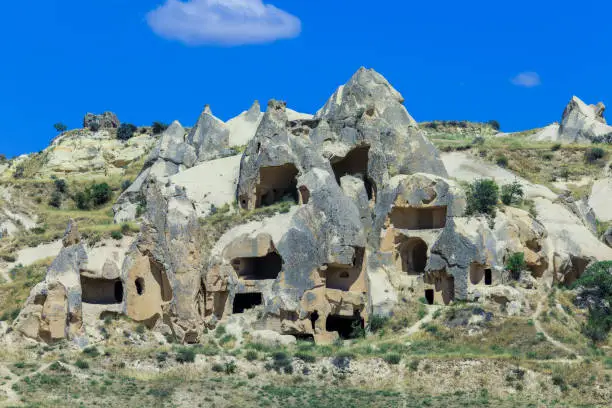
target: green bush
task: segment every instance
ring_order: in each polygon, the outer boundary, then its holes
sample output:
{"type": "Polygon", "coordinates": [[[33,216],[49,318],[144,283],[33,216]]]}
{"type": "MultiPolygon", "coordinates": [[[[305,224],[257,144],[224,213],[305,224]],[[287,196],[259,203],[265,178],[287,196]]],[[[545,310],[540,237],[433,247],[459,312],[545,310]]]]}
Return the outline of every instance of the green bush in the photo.
{"type": "Polygon", "coordinates": [[[601,148],[597,147],[593,147],[585,150],[584,156],[586,161],[589,163],[592,163],[604,157],[605,155],[605,151],[601,148]]]}
{"type": "Polygon", "coordinates": [[[117,130],[117,139],[125,141],[126,140],[128,140],[133,137],[134,133],[136,132],[137,128],[135,125],[128,123],[122,123],[117,130]]]}
{"type": "Polygon", "coordinates": [[[89,367],[89,363],[86,361],[79,359],[77,359],[74,365],[78,368],[83,369],[88,369],[89,367]]]}
{"type": "Polygon", "coordinates": [[[604,303],[612,304],[612,261],[596,262],[586,270],[581,277],[572,284],[572,288],[583,287],[588,289],[599,298],[600,302],[594,303],[589,309],[589,317],[586,324],[582,328],[583,333],[595,343],[606,340],[612,327],[612,316],[606,308],[604,303]]]}
{"type": "Polygon", "coordinates": [[[522,186],[517,180],[513,182],[502,186],[501,191],[501,201],[506,205],[519,204],[522,200],[524,196],[524,192],[522,186]]]}
{"type": "Polygon", "coordinates": [[[497,204],[499,195],[499,188],[494,180],[486,179],[479,179],[469,185],[466,192],[467,204],[466,215],[476,215],[481,214],[495,216],[495,208],[497,204]]]}
{"type": "Polygon", "coordinates": [[[92,358],[98,357],[100,354],[97,348],[93,346],[83,349],[82,353],[92,358]]]}
{"type": "Polygon", "coordinates": [[[384,361],[388,363],[388,364],[395,365],[399,364],[401,360],[401,355],[397,353],[390,353],[384,356],[384,361]]]}
{"type": "Polygon", "coordinates": [[[66,180],[62,179],[55,179],[54,182],[55,188],[57,192],[62,193],[66,193],[67,191],[67,184],[66,180]]]}
{"type": "Polygon", "coordinates": [[[60,122],[53,124],[55,130],[60,133],[62,133],[66,131],[68,129],[66,125],[60,122]]]}
{"type": "Polygon", "coordinates": [[[496,120],[490,120],[488,123],[494,130],[499,131],[501,127],[500,128],[500,123],[496,120]]]}
{"type": "Polygon", "coordinates": [[[62,196],[60,192],[56,191],[54,191],[51,195],[51,196],[48,202],[49,206],[57,208],[60,208],[62,201],[62,196]]]}
{"type": "Polygon", "coordinates": [[[129,224],[127,223],[125,223],[121,225],[121,233],[125,235],[130,233],[131,229],[129,224]]]}
{"type": "Polygon", "coordinates": [[[97,206],[105,204],[111,200],[112,196],[112,191],[109,185],[105,182],[98,184],[94,184],[91,188],[91,197],[93,204],[97,206]]]}
{"type": "Polygon", "coordinates": [[[248,350],[246,353],[245,358],[249,361],[254,361],[258,359],[258,353],[254,350],[248,350]]]}
{"type": "Polygon", "coordinates": [[[95,132],[97,132],[100,128],[101,127],[99,122],[91,122],[89,126],[90,131],[95,132]]]}
{"type": "Polygon", "coordinates": [[[373,333],[375,333],[382,329],[388,322],[389,318],[385,316],[373,315],[371,315],[368,324],[368,330],[373,333]]]}
{"type": "Polygon", "coordinates": [[[196,353],[195,352],[192,348],[186,347],[183,347],[179,348],[175,357],[176,361],[182,364],[189,363],[193,363],[195,360],[196,353]]]}
{"type": "Polygon", "coordinates": [[[124,191],[128,189],[131,185],[132,184],[131,180],[124,180],[121,185],[121,190],[124,191]]]}
{"type": "Polygon", "coordinates": [[[121,240],[123,237],[123,235],[121,231],[120,231],[114,230],[116,231],[112,231],[110,235],[112,239],[117,240],[121,240]]]}
{"type": "Polygon", "coordinates": [[[307,363],[312,363],[316,362],[316,356],[312,354],[301,351],[300,351],[295,354],[295,357],[307,363]]]}
{"type": "Polygon", "coordinates": [[[88,194],[84,191],[81,191],[77,192],[74,198],[77,208],[81,210],[86,210],[90,209],[90,202],[88,194]]]}
{"type": "Polygon", "coordinates": [[[164,123],[160,122],[155,121],[157,122],[153,122],[152,127],[152,133],[155,135],[163,133],[163,132],[170,126],[164,123]]]}
{"type": "Polygon", "coordinates": [[[562,145],[560,143],[556,143],[552,145],[551,150],[552,152],[557,151],[561,149],[562,145]]]}
{"type": "Polygon", "coordinates": [[[501,167],[505,167],[504,168],[508,166],[508,160],[506,156],[502,155],[501,155],[496,158],[496,164],[501,167]]]}
{"type": "Polygon", "coordinates": [[[518,280],[522,271],[526,269],[526,264],[523,252],[518,252],[510,255],[506,261],[506,268],[510,273],[513,279],[518,280]]]}

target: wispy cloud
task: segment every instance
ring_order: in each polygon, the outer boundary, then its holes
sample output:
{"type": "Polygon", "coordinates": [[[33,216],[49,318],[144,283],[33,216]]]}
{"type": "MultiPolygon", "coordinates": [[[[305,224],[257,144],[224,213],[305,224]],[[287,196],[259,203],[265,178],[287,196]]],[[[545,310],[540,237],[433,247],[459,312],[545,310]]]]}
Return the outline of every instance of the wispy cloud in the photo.
{"type": "Polygon", "coordinates": [[[264,4],[262,0],[166,0],[164,4],[147,14],[147,21],[152,30],[161,37],[180,41],[189,45],[224,45],[229,46],[247,44],[258,44],[271,42],[276,40],[296,37],[301,32],[301,22],[297,17],[270,4],[264,4]]]}
{"type": "Polygon", "coordinates": [[[541,85],[541,80],[539,74],[536,72],[523,72],[511,79],[512,83],[517,86],[529,88],[535,87],[541,85]]]}

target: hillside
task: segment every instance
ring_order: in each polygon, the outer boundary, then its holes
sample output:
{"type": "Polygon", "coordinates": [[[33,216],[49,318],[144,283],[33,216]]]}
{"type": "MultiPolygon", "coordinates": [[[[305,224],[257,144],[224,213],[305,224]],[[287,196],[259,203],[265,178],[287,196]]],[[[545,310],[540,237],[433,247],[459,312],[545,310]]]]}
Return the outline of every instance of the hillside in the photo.
{"type": "Polygon", "coordinates": [[[125,141],[118,137],[126,129],[113,114],[87,115],[82,129],[65,131],[41,152],[16,158],[0,166],[0,403],[9,406],[265,406],[312,407],[469,406],[607,406],[612,398],[612,342],[609,319],[612,272],[612,146],[602,138],[603,107],[570,100],[555,138],[543,137],[541,128],[513,134],[500,133],[498,124],[460,121],[416,122],[404,107],[402,95],[378,72],[363,68],[332,93],[323,107],[312,115],[291,111],[285,102],[271,100],[263,112],[258,102],[235,118],[222,122],[207,105],[192,126],[134,127],[125,141]]]}

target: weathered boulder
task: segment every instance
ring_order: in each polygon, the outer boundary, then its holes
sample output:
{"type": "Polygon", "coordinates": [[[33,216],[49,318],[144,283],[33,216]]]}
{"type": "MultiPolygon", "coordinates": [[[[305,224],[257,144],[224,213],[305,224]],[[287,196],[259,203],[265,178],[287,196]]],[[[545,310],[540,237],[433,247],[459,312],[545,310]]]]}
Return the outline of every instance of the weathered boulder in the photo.
{"type": "Polygon", "coordinates": [[[542,141],[553,141],[563,143],[612,143],[612,126],[607,125],[603,115],[606,107],[600,102],[596,105],[587,105],[577,97],[573,96],[563,112],[561,123],[558,125],[552,125],[531,136],[532,139],[542,141]]]}
{"type": "Polygon", "coordinates": [[[93,127],[97,129],[114,128],[119,128],[120,122],[116,115],[112,112],[105,112],[99,115],[90,113],[86,114],[83,120],[83,128],[91,128],[93,127]]]}

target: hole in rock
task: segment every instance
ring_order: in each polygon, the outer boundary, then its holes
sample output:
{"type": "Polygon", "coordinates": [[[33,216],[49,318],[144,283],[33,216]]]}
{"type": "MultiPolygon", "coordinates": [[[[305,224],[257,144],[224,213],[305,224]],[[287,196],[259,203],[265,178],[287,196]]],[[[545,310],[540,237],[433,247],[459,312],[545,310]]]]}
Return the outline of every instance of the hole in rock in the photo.
{"type": "Polygon", "coordinates": [[[143,295],[144,293],[145,287],[145,283],[143,278],[140,277],[135,280],[135,284],[136,290],[138,295],[143,295]]]}
{"type": "Polygon", "coordinates": [[[326,320],[326,330],[329,332],[337,332],[341,338],[346,339],[355,338],[358,334],[359,330],[364,328],[364,322],[362,317],[357,312],[352,316],[329,315],[326,320]]]}
{"type": "Polygon", "coordinates": [[[329,265],[325,273],[326,279],[326,288],[331,289],[335,289],[345,291],[349,291],[355,283],[360,278],[362,270],[365,251],[365,248],[355,248],[355,257],[353,261],[353,267],[346,267],[329,265]]]}
{"type": "Polygon", "coordinates": [[[445,206],[438,206],[436,207],[427,207],[423,208],[407,207],[393,207],[393,208],[390,214],[390,221],[393,226],[398,229],[419,230],[444,228],[446,223],[447,207],[445,206]]]}
{"type": "Polygon", "coordinates": [[[375,198],[375,186],[371,179],[368,176],[369,146],[360,146],[349,151],[345,157],[334,163],[332,163],[332,168],[339,186],[340,184],[340,179],[346,175],[351,175],[362,179],[369,199],[375,198]]]}
{"type": "Polygon", "coordinates": [[[83,303],[96,304],[117,304],[123,302],[123,285],[120,279],[112,279],[114,280],[92,278],[81,275],[82,301],[83,303]]]}
{"type": "Polygon", "coordinates": [[[432,289],[426,289],[425,292],[425,298],[427,302],[429,305],[433,305],[434,303],[434,295],[435,297],[434,290],[432,289]]]}
{"type": "Polygon", "coordinates": [[[485,285],[491,285],[492,283],[492,271],[491,269],[487,269],[486,268],[484,277],[485,281],[485,285]]]}
{"type": "Polygon", "coordinates": [[[411,238],[399,246],[399,253],[401,258],[402,270],[410,275],[424,273],[427,263],[428,258],[427,256],[428,246],[421,238],[411,238]]]}
{"type": "Polygon", "coordinates": [[[246,310],[250,309],[263,303],[262,293],[240,293],[235,295],[233,305],[233,314],[242,313],[246,310]]]}
{"type": "Polygon", "coordinates": [[[282,258],[280,256],[277,252],[272,252],[263,257],[257,257],[237,258],[232,261],[232,265],[238,276],[246,280],[259,280],[276,279],[281,271],[283,264],[282,258]]]}
{"type": "Polygon", "coordinates": [[[299,195],[297,187],[297,179],[298,171],[294,164],[287,164],[280,166],[273,166],[260,168],[259,182],[256,186],[256,200],[255,207],[257,208],[271,205],[286,200],[292,200],[297,204],[299,201],[299,195]]]}

